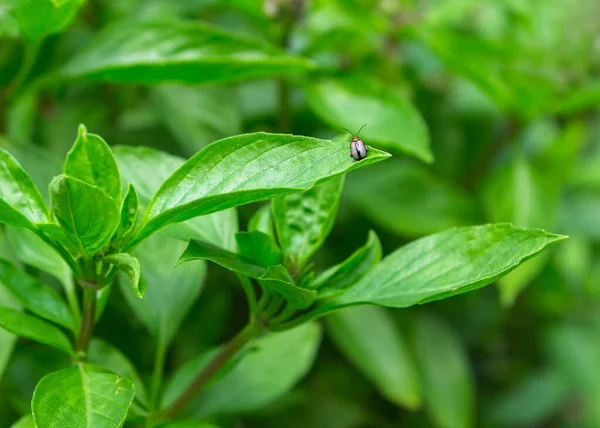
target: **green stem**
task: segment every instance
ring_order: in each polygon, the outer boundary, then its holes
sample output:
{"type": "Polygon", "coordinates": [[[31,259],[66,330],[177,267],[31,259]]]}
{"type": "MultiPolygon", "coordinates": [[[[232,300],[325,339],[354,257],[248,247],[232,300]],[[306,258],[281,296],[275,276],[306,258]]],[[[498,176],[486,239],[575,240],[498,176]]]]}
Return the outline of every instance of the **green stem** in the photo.
{"type": "Polygon", "coordinates": [[[148,421],[152,423],[161,422],[171,418],[186,408],[193,399],[218,372],[223,366],[233,358],[238,351],[256,337],[261,331],[260,325],[254,323],[250,323],[242,330],[229,342],[219,352],[204,369],[179,396],[172,404],[161,412],[152,416],[148,421]]]}
{"type": "Polygon", "coordinates": [[[16,98],[18,91],[29,75],[36,61],[41,45],[41,41],[37,41],[30,44],[27,44],[25,48],[25,55],[22,66],[7,90],[7,99],[16,98]]]}
{"type": "Polygon", "coordinates": [[[75,319],[75,325],[80,325],[81,321],[81,312],[78,300],[77,299],[77,294],[74,282],[71,274],[66,275],[62,282],[65,293],[67,300],[69,306],[72,314],[75,319]]]}
{"type": "Polygon", "coordinates": [[[296,308],[289,303],[288,302],[284,310],[280,312],[277,316],[273,317],[268,323],[269,327],[278,325],[281,323],[286,321],[293,316],[296,311],[296,308]]]}
{"type": "Polygon", "coordinates": [[[273,298],[269,304],[264,310],[261,314],[260,318],[266,322],[270,320],[281,308],[285,301],[280,297],[274,294],[273,298]]]}
{"type": "Polygon", "coordinates": [[[250,280],[247,276],[238,274],[238,278],[243,288],[248,302],[250,317],[251,322],[258,314],[257,310],[258,306],[256,295],[255,291],[250,280]]]}
{"type": "Polygon", "coordinates": [[[160,338],[157,344],[152,377],[150,394],[149,409],[152,412],[156,410],[159,406],[160,400],[160,389],[162,384],[164,369],[165,360],[167,347],[163,343],[162,337],[160,338]]]}
{"type": "Polygon", "coordinates": [[[84,285],[83,290],[83,317],[79,334],[76,344],[75,351],[78,353],[86,353],[95,325],[96,301],[96,289],[88,285],[84,285]]]}

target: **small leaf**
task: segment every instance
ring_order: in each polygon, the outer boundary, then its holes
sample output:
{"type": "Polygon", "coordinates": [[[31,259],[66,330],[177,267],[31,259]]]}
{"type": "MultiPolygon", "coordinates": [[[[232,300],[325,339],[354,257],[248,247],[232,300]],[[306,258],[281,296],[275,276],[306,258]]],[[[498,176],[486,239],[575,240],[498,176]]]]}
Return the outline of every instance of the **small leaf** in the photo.
{"type": "Polygon", "coordinates": [[[197,84],[245,80],[313,69],[313,64],[305,59],[286,55],[282,52],[263,43],[233,34],[196,22],[154,20],[149,22],[129,22],[106,29],[79,54],[62,69],[63,76],[72,77],[84,76],[89,79],[122,82],[151,84],[180,82],[197,84]]]}
{"type": "Polygon", "coordinates": [[[436,426],[454,428],[466,428],[474,426],[475,393],[474,382],[470,369],[468,357],[463,346],[452,330],[440,320],[429,316],[421,315],[412,321],[414,328],[413,340],[416,357],[422,377],[424,398],[427,412],[436,426]]]}
{"type": "Polygon", "coordinates": [[[297,193],[273,200],[273,214],[279,242],[286,256],[290,258],[292,267],[302,268],[308,260],[322,245],[332,229],[337,213],[344,180],[344,176],[339,176],[325,182],[301,193],[297,193]]]}
{"type": "Polygon", "coordinates": [[[26,314],[16,310],[3,307],[0,307],[0,327],[10,332],[59,349],[71,355],[73,354],[73,348],[67,336],[57,327],[34,316],[26,314]]]}
{"type": "Polygon", "coordinates": [[[88,184],[102,189],[105,193],[116,201],[120,201],[121,193],[121,184],[119,172],[115,159],[108,145],[100,136],[87,133],[85,126],[80,125],[78,131],[78,136],[73,146],[66,156],[64,168],[64,173],[68,176],[78,179],[88,184]]]}
{"type": "MultiPolygon", "coordinates": [[[[312,109],[324,121],[337,129],[347,128],[356,133],[361,125],[368,124],[361,132],[360,137],[367,145],[378,144],[387,149],[402,151],[426,162],[431,162],[434,158],[429,146],[429,138],[426,125],[418,110],[397,89],[365,76],[353,76],[333,79],[329,78],[314,81],[307,89],[308,101],[312,109]]],[[[344,143],[349,147],[351,136],[344,143]]]]}
{"type": "MultiPolygon", "coordinates": [[[[310,323],[282,333],[272,333],[252,343],[253,351],[246,353],[240,362],[226,374],[201,392],[188,407],[197,419],[215,415],[247,412],[264,407],[274,401],[292,388],[310,369],[316,356],[321,339],[321,330],[318,324],[310,323]],[[265,381],[274,379],[277,382],[265,381]]],[[[196,364],[192,361],[178,370],[166,387],[163,403],[163,407],[169,405],[189,384],[210,360],[202,356],[198,357],[203,360],[203,364],[196,364]]]]}
{"type": "Polygon", "coordinates": [[[291,135],[256,133],[223,139],[208,146],[189,160],[168,179],[163,184],[151,201],[145,214],[140,231],[134,239],[134,244],[167,225],[232,207],[306,190],[323,180],[383,160],[390,155],[372,148],[367,158],[357,162],[350,158],[347,144],[291,135]]]}
{"type": "Polygon", "coordinates": [[[387,399],[396,404],[411,409],[417,409],[422,402],[420,381],[414,360],[399,329],[395,324],[393,319],[385,309],[373,306],[359,306],[341,310],[327,316],[325,320],[327,324],[329,335],[336,346],[355,367],[368,378],[387,399]]]}
{"type": "Polygon", "coordinates": [[[60,175],[50,183],[50,192],[53,211],[61,227],[69,239],[83,255],[90,256],[102,249],[107,245],[118,226],[119,218],[119,210],[115,201],[98,187],[90,185],[72,177],[60,175]]]}
{"type": "Polygon", "coordinates": [[[118,376],[91,365],[85,364],[78,364],[72,367],[47,375],[40,381],[35,390],[32,401],[32,411],[36,426],[41,426],[49,428],[61,428],[69,426],[118,428],[122,426],[135,394],[135,386],[130,379],[118,376]]]}
{"type": "Polygon", "coordinates": [[[120,213],[120,220],[118,228],[113,237],[113,241],[120,245],[121,240],[127,241],[133,233],[137,223],[139,205],[138,207],[138,197],[135,189],[133,185],[129,183],[127,192],[122,203],[120,213]]]}
{"type": "Polygon", "coordinates": [[[84,0],[65,0],[61,1],[51,0],[20,0],[16,2],[17,7],[9,12],[18,22],[20,31],[25,37],[31,41],[37,41],[43,39],[45,36],[59,32],[66,28],[73,20],[84,3],[84,0]]]}
{"type": "Polygon", "coordinates": [[[356,251],[342,263],[332,267],[317,277],[308,287],[312,289],[317,289],[319,299],[335,296],[343,293],[358,281],[381,260],[381,245],[377,236],[373,231],[370,231],[367,243],[356,251]]]}
{"type": "Polygon", "coordinates": [[[283,263],[283,254],[281,250],[274,241],[273,237],[261,232],[256,231],[254,232],[240,232],[236,233],[236,239],[241,254],[251,260],[258,265],[266,268],[283,263]]]}
{"type": "Polygon", "coordinates": [[[275,236],[271,210],[271,204],[270,203],[260,207],[250,219],[248,225],[248,231],[253,232],[261,232],[270,236],[275,236]]]}
{"type": "Polygon", "coordinates": [[[23,306],[35,314],[41,317],[56,323],[73,331],[76,331],[77,327],[67,306],[61,297],[51,288],[42,284],[22,271],[6,260],[0,258],[0,282],[11,291],[23,306]]]}
{"type": "Polygon", "coordinates": [[[455,228],[414,241],[395,251],[387,257],[344,294],[337,298],[335,303],[341,305],[368,303],[394,307],[406,307],[452,296],[482,287],[505,275],[524,261],[540,252],[547,247],[567,238],[534,229],[529,230],[516,228],[508,224],[490,224],[481,226],[455,228]]]}
{"type": "Polygon", "coordinates": [[[287,270],[283,265],[270,266],[265,273],[259,278],[260,283],[265,287],[273,289],[294,307],[298,309],[306,309],[316,300],[316,291],[303,288],[297,286],[287,270]]]}
{"type": "Polygon", "coordinates": [[[103,260],[118,267],[128,278],[132,288],[134,291],[137,297],[142,298],[146,290],[146,285],[144,281],[140,281],[140,263],[137,258],[132,256],[127,253],[120,253],[116,254],[107,255],[103,260]]]}

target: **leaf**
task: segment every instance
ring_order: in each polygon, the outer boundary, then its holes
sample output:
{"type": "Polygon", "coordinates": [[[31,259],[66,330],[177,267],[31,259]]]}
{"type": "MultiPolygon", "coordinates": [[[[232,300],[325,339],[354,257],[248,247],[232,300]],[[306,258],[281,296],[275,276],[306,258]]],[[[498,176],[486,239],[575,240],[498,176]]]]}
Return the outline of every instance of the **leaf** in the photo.
{"type": "Polygon", "coordinates": [[[338,211],[341,193],[345,177],[339,176],[327,181],[304,192],[293,194],[273,200],[273,214],[279,242],[285,254],[291,261],[292,266],[300,270],[311,256],[320,248],[331,231],[338,211]]]}
{"type": "Polygon", "coordinates": [[[342,305],[368,303],[394,307],[405,307],[449,297],[482,287],[505,275],[524,261],[567,237],[533,229],[529,230],[516,228],[508,224],[490,224],[481,226],[455,228],[414,241],[395,251],[387,257],[344,294],[335,299],[335,304],[342,305]]]}
{"type": "Polygon", "coordinates": [[[416,409],[422,404],[421,387],[415,363],[409,351],[404,338],[393,319],[385,309],[372,306],[360,306],[341,310],[327,316],[325,320],[327,324],[329,335],[334,343],[349,361],[375,385],[382,395],[395,404],[411,409],[416,409]]]}
{"type": "Polygon", "coordinates": [[[306,309],[316,300],[316,291],[298,287],[289,273],[283,265],[270,266],[263,275],[259,279],[262,286],[273,289],[294,307],[298,309],[306,309]]]}
{"type": "Polygon", "coordinates": [[[451,227],[474,225],[481,220],[482,216],[475,200],[448,179],[436,176],[421,165],[400,161],[391,160],[375,168],[358,171],[350,176],[346,185],[346,195],[373,223],[389,232],[404,237],[417,237],[442,231],[451,227]]]}
{"type": "Polygon", "coordinates": [[[332,267],[317,277],[308,287],[317,290],[320,299],[337,295],[343,293],[358,281],[381,260],[381,245],[377,236],[373,231],[370,231],[367,243],[362,247],[358,249],[342,263],[332,267]]]}
{"type": "Polygon", "coordinates": [[[267,204],[260,207],[250,219],[248,223],[248,231],[253,232],[261,232],[270,236],[274,237],[275,235],[271,211],[271,204],[267,204]]]}
{"type": "Polygon", "coordinates": [[[133,240],[138,242],[167,225],[232,207],[309,189],[320,181],[387,158],[388,154],[371,148],[367,159],[357,162],[350,158],[347,144],[290,135],[257,133],[242,135],[221,140],[210,145],[190,159],[163,184],[151,201],[145,214],[140,231],[133,240]]]}
{"type": "Polygon", "coordinates": [[[78,131],[78,136],[71,150],[67,154],[64,167],[64,173],[68,176],[78,179],[88,184],[99,188],[116,201],[120,201],[121,195],[121,183],[119,171],[114,157],[108,145],[100,136],[88,133],[84,125],[80,125],[78,131]]]}
{"type": "Polygon", "coordinates": [[[75,332],[79,328],[75,324],[74,320],[67,306],[62,298],[51,288],[42,284],[38,281],[16,267],[11,263],[4,259],[0,259],[0,282],[9,289],[13,296],[17,298],[21,304],[35,314],[50,321],[54,322],[75,332]]]}
{"type": "Polygon", "coordinates": [[[184,252],[177,261],[178,266],[185,262],[196,260],[208,260],[235,272],[257,279],[261,277],[266,271],[262,266],[256,264],[250,259],[238,254],[226,250],[206,242],[195,240],[191,240],[184,252]]]}
{"type": "MultiPolygon", "coordinates": [[[[254,352],[247,352],[240,362],[229,372],[201,392],[188,407],[197,418],[204,418],[212,415],[248,412],[266,406],[291,389],[310,369],[316,356],[321,339],[321,330],[317,324],[312,323],[281,333],[271,333],[253,343],[254,352]]],[[[163,403],[163,407],[168,406],[189,384],[205,366],[192,361],[179,369],[166,387],[163,403]]],[[[207,365],[209,360],[200,356],[207,365]]]]}
{"type": "Polygon", "coordinates": [[[118,267],[128,278],[132,288],[134,291],[137,297],[142,298],[146,290],[146,285],[144,281],[140,281],[140,263],[137,258],[132,256],[127,253],[119,253],[106,256],[103,260],[118,267]]]}
{"type": "Polygon", "coordinates": [[[23,170],[21,166],[9,153],[0,148],[0,222],[4,222],[10,225],[29,228],[35,231],[30,223],[43,223],[48,221],[48,210],[42,196],[29,175],[23,170]]]}
{"type": "Polygon", "coordinates": [[[120,220],[118,228],[113,237],[113,242],[117,242],[119,248],[121,244],[121,240],[127,241],[133,233],[137,223],[139,205],[138,202],[138,197],[134,186],[130,183],[129,183],[127,192],[122,203],[120,213],[120,220]]]}
{"type": "Polygon", "coordinates": [[[159,114],[186,154],[192,155],[210,143],[217,140],[232,135],[241,133],[241,118],[237,106],[237,100],[231,88],[217,86],[203,87],[194,87],[174,85],[163,85],[152,88],[152,98],[159,114]]]}
{"type": "Polygon", "coordinates": [[[60,32],[68,26],[75,17],[78,11],[83,5],[85,0],[67,0],[63,1],[47,0],[20,0],[16,2],[17,7],[8,11],[18,22],[20,31],[25,37],[32,41],[36,41],[41,39],[48,35],[60,32]]]}
{"type": "Polygon", "coordinates": [[[40,381],[35,390],[32,401],[32,411],[36,426],[55,428],[70,426],[93,427],[122,427],[135,394],[135,386],[130,379],[118,376],[91,365],[81,363],[72,367],[47,375],[40,381]]]}
{"type": "MultiPolygon", "coordinates": [[[[361,132],[360,137],[370,148],[371,144],[377,144],[387,149],[400,151],[416,157],[425,162],[433,162],[433,155],[429,146],[429,139],[427,127],[419,112],[398,89],[384,84],[367,76],[353,75],[355,76],[320,79],[313,82],[307,88],[307,99],[312,110],[325,122],[337,129],[348,128],[355,133],[362,124],[368,124],[361,132]]],[[[345,144],[348,149],[352,137],[349,136],[345,144]]]]}
{"type": "Polygon", "coordinates": [[[106,246],[115,232],[119,222],[119,210],[115,201],[98,187],[90,185],[72,177],[60,175],[50,183],[50,192],[52,208],[58,222],[70,241],[74,244],[83,255],[88,256],[95,254],[106,246]]]}
{"type": "Polygon", "coordinates": [[[265,44],[196,22],[168,21],[152,21],[148,22],[128,22],[108,28],[104,31],[80,53],[63,67],[62,74],[67,77],[85,77],[89,79],[119,82],[154,84],[161,83],[191,83],[195,84],[237,81],[310,70],[315,66],[306,59],[289,56],[265,44]]]}
{"type": "Polygon", "coordinates": [[[122,282],[120,282],[122,292],[131,308],[159,345],[164,347],[168,345],[200,293],[202,289],[206,273],[206,267],[204,263],[192,263],[174,268],[177,256],[183,251],[184,243],[160,234],[153,237],[139,247],[133,254],[140,260],[142,278],[147,282],[147,289],[143,299],[139,299],[129,287],[124,287],[122,282]]]}
{"type": "Polygon", "coordinates": [[[236,233],[236,239],[241,254],[260,266],[266,268],[280,264],[283,262],[283,254],[281,250],[274,241],[273,237],[258,231],[252,232],[240,232],[236,233]]]}
{"type": "Polygon", "coordinates": [[[139,401],[143,404],[146,404],[147,395],[145,387],[135,367],[119,349],[107,342],[97,338],[92,338],[90,345],[86,354],[89,362],[102,367],[120,376],[131,379],[135,385],[135,399],[139,401]]]}
{"type": "MultiPolygon", "coordinates": [[[[12,354],[14,343],[16,342],[17,336],[5,330],[0,329],[0,380],[2,380],[2,376],[7,365],[8,364],[12,354]]],[[[2,302],[2,307],[5,307],[15,309],[22,309],[18,301],[0,281],[0,302],[2,302]]]]}
{"type": "Polygon", "coordinates": [[[579,87],[573,88],[558,102],[557,111],[562,114],[573,114],[582,110],[593,108],[597,107],[600,102],[600,80],[596,79],[585,83],[579,87]]]}
{"type": "Polygon", "coordinates": [[[185,421],[173,422],[160,426],[163,428],[220,428],[215,425],[206,422],[190,421],[185,421]]]}
{"type": "MultiPolygon", "coordinates": [[[[139,195],[140,203],[146,205],[162,184],[168,178],[184,163],[184,159],[153,149],[142,147],[119,146],[114,150],[120,170],[125,180],[134,185],[139,195]]],[[[229,250],[235,250],[235,234],[238,229],[236,210],[232,209],[217,212],[210,215],[191,219],[184,223],[174,224],[164,231],[171,236],[186,241],[197,239],[209,242],[229,250]]]]}
{"type": "Polygon", "coordinates": [[[463,346],[452,330],[440,320],[431,316],[420,315],[411,322],[414,327],[413,337],[414,349],[422,377],[424,398],[427,412],[436,426],[448,428],[465,428],[474,426],[475,393],[473,376],[470,371],[469,361],[463,346]]]}
{"type": "Polygon", "coordinates": [[[25,415],[11,426],[10,428],[36,428],[33,419],[32,415],[25,415]]]}
{"type": "Polygon", "coordinates": [[[73,354],[73,348],[67,336],[58,328],[51,324],[31,315],[28,315],[16,310],[4,307],[0,307],[0,327],[10,332],[59,349],[71,355],[73,354]]]}

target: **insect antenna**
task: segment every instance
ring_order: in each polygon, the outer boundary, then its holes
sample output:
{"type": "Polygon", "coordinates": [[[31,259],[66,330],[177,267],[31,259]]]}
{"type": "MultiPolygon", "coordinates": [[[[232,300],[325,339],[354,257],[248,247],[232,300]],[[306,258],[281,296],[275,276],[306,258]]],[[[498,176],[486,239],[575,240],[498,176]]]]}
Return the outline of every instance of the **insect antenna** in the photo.
{"type": "Polygon", "coordinates": [[[363,124],[357,133],[356,135],[358,138],[358,136],[363,128],[368,125],[366,124],[364,124],[364,126],[363,124]]]}
{"type": "Polygon", "coordinates": [[[352,136],[354,136],[354,134],[352,132],[345,128],[341,128],[346,131],[352,136]]]}

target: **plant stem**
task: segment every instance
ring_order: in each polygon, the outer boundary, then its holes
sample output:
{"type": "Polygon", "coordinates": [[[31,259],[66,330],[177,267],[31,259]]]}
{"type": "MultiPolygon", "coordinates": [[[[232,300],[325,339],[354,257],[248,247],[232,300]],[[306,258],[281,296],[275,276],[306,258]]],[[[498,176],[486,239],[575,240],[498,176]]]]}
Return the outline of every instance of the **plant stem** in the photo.
{"type": "Polygon", "coordinates": [[[67,300],[69,306],[72,314],[75,319],[76,325],[80,325],[81,321],[81,311],[80,309],[75,286],[71,272],[61,281],[63,286],[67,300]]]}
{"type": "Polygon", "coordinates": [[[258,309],[257,304],[256,294],[249,278],[246,276],[238,274],[238,278],[243,288],[248,302],[249,310],[250,314],[249,315],[251,323],[258,314],[257,309],[258,309]]]}
{"type": "Polygon", "coordinates": [[[161,412],[151,417],[149,422],[159,422],[167,420],[174,416],[184,409],[203,388],[212,377],[216,375],[221,368],[243,347],[256,337],[262,331],[258,323],[249,323],[246,327],[239,332],[231,341],[226,344],[204,369],[191,383],[172,404],[161,412]]]}
{"type": "Polygon", "coordinates": [[[164,340],[160,337],[156,346],[156,350],[151,385],[149,408],[151,412],[156,410],[158,408],[160,401],[160,394],[159,394],[163,378],[164,366],[167,347],[163,344],[164,340]]]}
{"type": "Polygon", "coordinates": [[[95,287],[85,286],[83,288],[83,317],[79,334],[76,345],[75,351],[86,353],[95,325],[96,301],[97,300],[95,287]]]}
{"type": "Polygon", "coordinates": [[[35,64],[41,45],[41,41],[26,44],[25,51],[25,55],[20,69],[18,73],[10,84],[7,90],[7,99],[9,100],[17,98],[19,89],[26,80],[35,64]]]}

